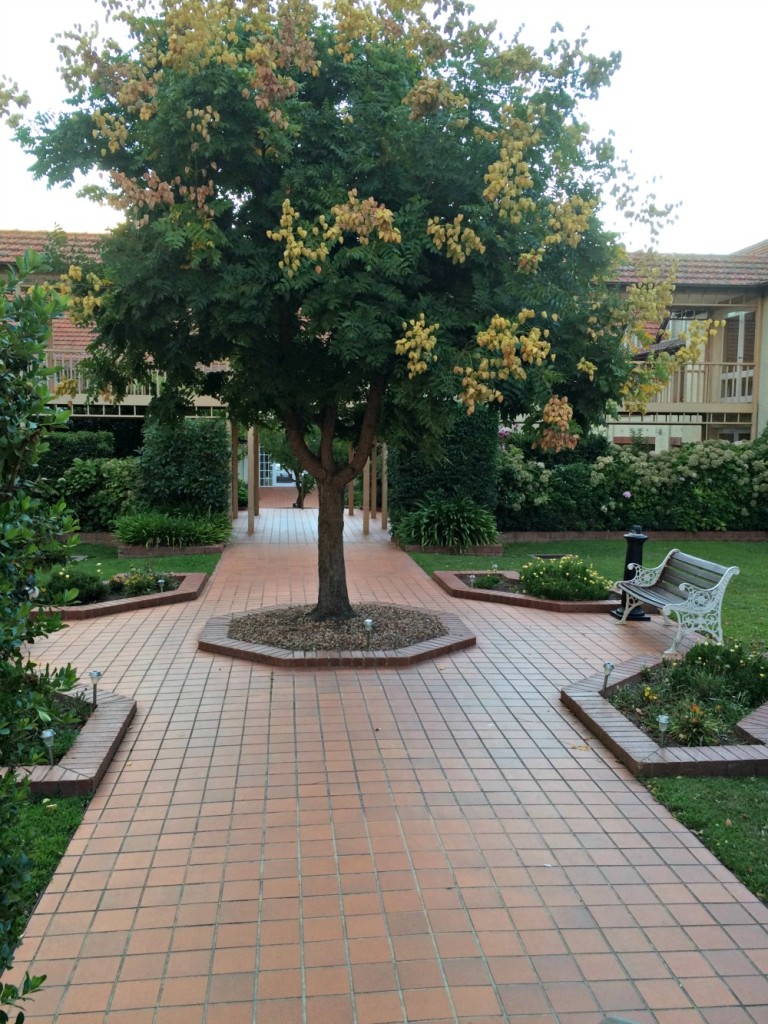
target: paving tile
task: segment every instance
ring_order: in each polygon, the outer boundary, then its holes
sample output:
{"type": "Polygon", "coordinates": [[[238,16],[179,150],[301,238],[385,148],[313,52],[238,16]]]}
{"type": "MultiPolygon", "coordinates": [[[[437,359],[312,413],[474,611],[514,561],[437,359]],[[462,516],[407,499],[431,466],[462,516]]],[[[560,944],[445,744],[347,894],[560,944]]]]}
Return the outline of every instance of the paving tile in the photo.
{"type": "MultiPolygon", "coordinates": [[[[98,657],[106,684],[139,703],[136,717],[32,921],[17,956],[17,967],[51,975],[29,1018],[52,1024],[516,1024],[591,1024],[610,1011],[645,1024],[762,1024],[768,1017],[768,914],[688,832],[655,805],[647,791],[557,703],[559,687],[593,675],[607,659],[619,663],[665,647],[665,628],[656,622],[621,629],[605,614],[566,615],[467,601],[458,615],[478,637],[477,647],[409,667],[275,668],[198,651],[197,637],[208,619],[253,607],[311,602],[316,592],[315,511],[272,508],[266,501],[253,538],[245,535],[245,516],[200,601],[79,622],[41,642],[38,656],[85,670],[98,657]]],[[[364,538],[359,515],[344,520],[351,599],[390,602],[456,614],[455,603],[391,542],[375,520],[364,538]]]]}

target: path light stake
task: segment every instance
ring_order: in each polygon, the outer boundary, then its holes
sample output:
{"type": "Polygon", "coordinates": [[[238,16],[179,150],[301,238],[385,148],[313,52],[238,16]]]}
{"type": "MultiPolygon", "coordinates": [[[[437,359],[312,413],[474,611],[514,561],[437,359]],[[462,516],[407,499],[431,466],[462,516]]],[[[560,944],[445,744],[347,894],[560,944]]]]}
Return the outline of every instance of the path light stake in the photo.
{"type": "Polygon", "coordinates": [[[158,585],[161,593],[163,594],[166,581],[164,578],[161,578],[157,580],[158,585]]]}
{"type": "Polygon", "coordinates": [[[374,627],[374,621],[370,618],[366,618],[363,623],[363,625],[367,635],[366,638],[366,649],[370,649],[371,639],[372,632],[374,627]]]}
{"type": "Polygon", "coordinates": [[[669,716],[665,714],[660,714],[657,719],[658,728],[661,735],[661,744],[662,748],[665,747],[665,735],[669,725],[669,716]]]}
{"type": "Polygon", "coordinates": [[[470,586],[473,590],[475,586],[476,576],[475,574],[469,574],[468,578],[470,586]]]}
{"type": "Polygon", "coordinates": [[[601,697],[606,697],[609,677],[615,668],[614,662],[606,661],[603,665],[604,676],[603,680],[603,684],[601,692],[601,697]]]}
{"type": "Polygon", "coordinates": [[[40,735],[48,754],[50,765],[54,765],[53,750],[53,744],[55,735],[55,731],[50,728],[42,730],[40,735]]]}
{"type": "Polygon", "coordinates": [[[92,684],[92,705],[95,710],[97,704],[97,688],[98,682],[102,675],[101,671],[97,669],[92,669],[89,674],[92,684]]]}

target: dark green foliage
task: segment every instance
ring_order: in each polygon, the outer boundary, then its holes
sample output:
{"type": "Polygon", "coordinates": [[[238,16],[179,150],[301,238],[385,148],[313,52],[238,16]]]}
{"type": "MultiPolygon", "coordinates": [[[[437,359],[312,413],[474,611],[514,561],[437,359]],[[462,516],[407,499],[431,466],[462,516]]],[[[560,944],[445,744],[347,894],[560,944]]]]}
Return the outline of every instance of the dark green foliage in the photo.
{"type": "Polygon", "coordinates": [[[54,566],[47,580],[41,585],[39,600],[42,606],[63,604],[62,596],[65,591],[77,590],[73,604],[93,603],[104,598],[107,589],[106,582],[99,571],[82,568],[76,563],[54,566]]]}
{"type": "Polygon", "coordinates": [[[572,463],[554,467],[551,473],[546,502],[541,506],[535,524],[528,525],[527,529],[552,530],[590,530],[598,528],[604,517],[601,511],[604,495],[592,480],[592,466],[581,463],[572,463]]]}
{"type": "Polygon", "coordinates": [[[575,556],[568,555],[559,559],[541,559],[525,564],[520,571],[520,578],[525,593],[531,596],[566,601],[602,600],[608,597],[611,587],[611,581],[599,575],[593,567],[575,556]]]}
{"type": "Polygon", "coordinates": [[[70,705],[60,700],[60,694],[72,688],[77,683],[77,675],[70,665],[59,669],[46,668],[41,670],[30,662],[23,664],[0,662],[0,766],[41,763],[47,758],[40,737],[40,731],[50,726],[57,729],[57,742],[62,739],[58,732],[78,722],[78,716],[70,705]]]}
{"type": "Polygon", "coordinates": [[[0,984],[0,1024],[24,1024],[25,1016],[24,1012],[19,1009],[20,1004],[40,989],[47,976],[31,976],[26,972],[21,986],[9,984],[0,984]],[[8,1012],[14,1009],[19,1010],[15,1015],[8,1012]],[[7,1010],[2,1008],[7,1006],[7,1010]]]}
{"type": "Polygon", "coordinates": [[[417,502],[411,511],[403,514],[397,520],[396,535],[400,544],[446,547],[460,552],[470,546],[495,543],[497,531],[494,518],[491,513],[479,506],[468,497],[447,498],[435,492],[429,492],[423,500],[417,502]]]}
{"type": "Polygon", "coordinates": [[[499,450],[499,417],[496,407],[479,407],[471,417],[463,406],[454,405],[454,414],[446,431],[435,450],[427,454],[418,449],[397,448],[390,452],[389,469],[390,505],[395,512],[411,510],[427,491],[436,491],[447,497],[469,497],[481,507],[493,513],[497,504],[497,485],[499,450]]]}
{"type": "Polygon", "coordinates": [[[130,508],[134,501],[139,481],[139,467],[137,458],[106,458],[82,460],[77,457],[71,467],[67,469],[57,484],[59,492],[77,516],[81,531],[109,531],[113,529],[116,520],[130,508]]]}
{"type": "Polygon", "coordinates": [[[141,502],[148,507],[169,512],[227,511],[230,503],[230,448],[226,425],[221,419],[185,419],[172,426],[148,424],[144,433],[144,442],[140,456],[140,475],[139,494],[141,502]]]}
{"type": "Polygon", "coordinates": [[[76,416],[70,420],[68,426],[70,432],[109,432],[113,439],[114,448],[109,454],[119,458],[123,458],[138,455],[142,442],[144,423],[143,416],[108,416],[90,417],[76,416]]]}
{"type": "Polygon", "coordinates": [[[29,859],[18,839],[20,818],[22,803],[28,799],[28,788],[18,785],[12,773],[0,778],[0,878],[2,882],[0,886],[0,975],[11,965],[14,950],[18,942],[18,918],[23,887],[29,872],[29,859]]]}
{"type": "Polygon", "coordinates": [[[121,517],[116,523],[115,534],[123,544],[151,547],[158,546],[202,546],[220,543],[228,540],[231,530],[231,520],[228,512],[195,513],[175,513],[152,510],[132,512],[121,517]]]}
{"type": "Polygon", "coordinates": [[[47,442],[48,449],[39,460],[39,468],[41,475],[50,481],[54,481],[63,475],[76,460],[108,459],[114,456],[114,437],[109,431],[77,431],[70,429],[50,434],[47,442]]]}

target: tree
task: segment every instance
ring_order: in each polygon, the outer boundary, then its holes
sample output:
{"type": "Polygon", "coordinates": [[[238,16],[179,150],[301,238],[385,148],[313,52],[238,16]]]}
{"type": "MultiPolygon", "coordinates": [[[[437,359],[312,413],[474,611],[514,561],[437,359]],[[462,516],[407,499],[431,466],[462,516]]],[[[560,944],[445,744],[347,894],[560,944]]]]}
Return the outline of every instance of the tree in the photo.
{"type": "Polygon", "coordinates": [[[36,175],[71,183],[75,170],[100,169],[112,177],[106,194],[129,218],[104,244],[101,265],[68,267],[73,311],[97,329],[91,372],[119,396],[130,379],[167,375],[157,412],[170,416],[199,392],[220,396],[241,424],[273,416],[282,424],[301,466],[317,480],[319,499],[319,593],[316,617],[349,615],[342,542],[344,486],[362,470],[376,435],[427,443],[439,437],[457,398],[471,414],[478,404],[497,400],[510,416],[524,411],[539,424],[542,446],[567,447],[619,392],[630,368],[608,283],[621,250],[596,217],[603,194],[617,184],[611,144],[591,140],[578,106],[608,84],[619,58],[590,56],[584,37],[571,44],[557,36],[542,56],[518,40],[498,41],[493,25],[475,24],[463,0],[334,0],[321,10],[308,0],[157,0],[153,14],[127,0],[110,0],[108,10],[130,35],[130,48],[96,41],[96,31],[68,33],[61,50],[71,109],[56,119],[41,116],[18,129],[18,138],[36,158],[36,175]],[[354,445],[352,461],[334,458],[333,441],[340,438],[354,445]],[[321,431],[317,454],[305,442],[312,425],[321,431]]]}
{"type": "MultiPolygon", "coordinates": [[[[315,488],[315,480],[302,466],[282,427],[268,426],[259,428],[259,445],[289,476],[298,491],[294,507],[303,509],[305,497],[315,488]]],[[[313,454],[317,455],[319,450],[319,431],[315,426],[304,439],[313,454]]]]}

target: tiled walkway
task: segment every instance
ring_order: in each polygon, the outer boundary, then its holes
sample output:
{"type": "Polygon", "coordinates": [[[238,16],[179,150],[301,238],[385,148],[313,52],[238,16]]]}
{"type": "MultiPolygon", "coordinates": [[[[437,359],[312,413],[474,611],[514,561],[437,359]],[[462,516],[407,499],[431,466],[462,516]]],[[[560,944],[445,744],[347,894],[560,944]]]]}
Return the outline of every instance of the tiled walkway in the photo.
{"type": "Polygon", "coordinates": [[[228,548],[201,601],[74,624],[48,640],[36,657],[104,670],[103,684],[138,698],[139,713],[28,929],[17,963],[49,976],[27,1019],[62,1024],[456,1024],[597,1024],[608,1011],[648,1024],[767,1024],[768,912],[565,711],[557,700],[561,684],[643,651],[660,651],[667,633],[655,623],[619,627],[608,615],[557,616],[471,601],[458,607],[373,525],[370,537],[361,537],[361,516],[346,521],[348,570],[352,598],[457,610],[479,635],[477,648],[405,670],[281,672],[196,651],[202,622],[214,614],[279,603],[312,601],[315,590],[314,511],[264,510],[251,540],[242,535],[228,548]]]}

